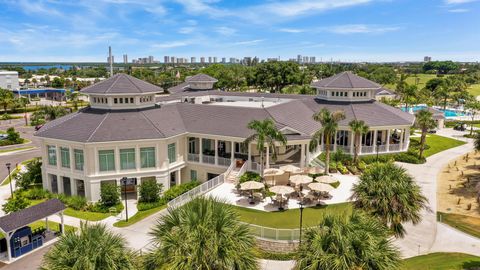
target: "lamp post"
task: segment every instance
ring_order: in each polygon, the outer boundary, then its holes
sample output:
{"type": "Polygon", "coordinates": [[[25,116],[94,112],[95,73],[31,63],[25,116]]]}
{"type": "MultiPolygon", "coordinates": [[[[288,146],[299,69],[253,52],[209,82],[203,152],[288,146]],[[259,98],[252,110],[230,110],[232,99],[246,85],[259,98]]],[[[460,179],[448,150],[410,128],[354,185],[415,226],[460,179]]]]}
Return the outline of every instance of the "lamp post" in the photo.
{"type": "Polygon", "coordinates": [[[303,200],[298,203],[300,206],[300,226],[299,241],[299,245],[301,245],[302,239],[302,231],[303,215],[304,205],[305,205],[303,201],[303,200]]]}
{"type": "Polygon", "coordinates": [[[379,147],[381,143],[381,141],[377,140],[376,145],[376,162],[378,162],[379,151],[379,147]]]}
{"type": "Polygon", "coordinates": [[[9,182],[10,184],[11,196],[13,200],[13,190],[11,178],[10,169],[11,163],[7,163],[4,165],[6,165],[8,172],[9,182]]]}
{"type": "Polygon", "coordinates": [[[125,205],[126,215],[126,222],[128,222],[128,213],[127,196],[127,191],[126,193],[127,182],[128,178],[126,177],[124,177],[120,180],[123,182],[124,190],[125,205]]]}

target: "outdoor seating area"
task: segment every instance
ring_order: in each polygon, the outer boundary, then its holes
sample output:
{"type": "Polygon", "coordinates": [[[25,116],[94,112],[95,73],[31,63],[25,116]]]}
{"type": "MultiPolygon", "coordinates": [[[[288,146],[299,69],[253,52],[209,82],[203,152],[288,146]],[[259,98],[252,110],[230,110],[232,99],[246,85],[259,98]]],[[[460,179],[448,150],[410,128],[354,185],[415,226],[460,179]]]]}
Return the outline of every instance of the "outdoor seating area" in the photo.
{"type": "Polygon", "coordinates": [[[318,171],[311,168],[303,169],[291,165],[287,165],[276,169],[268,169],[264,170],[264,177],[262,181],[247,181],[239,184],[225,183],[207,193],[207,196],[212,196],[220,199],[230,204],[265,211],[280,211],[288,209],[300,208],[300,203],[306,207],[347,202],[351,194],[351,189],[354,183],[358,182],[358,177],[351,175],[346,175],[336,174],[319,176],[315,178],[309,173],[313,171],[318,171]]]}

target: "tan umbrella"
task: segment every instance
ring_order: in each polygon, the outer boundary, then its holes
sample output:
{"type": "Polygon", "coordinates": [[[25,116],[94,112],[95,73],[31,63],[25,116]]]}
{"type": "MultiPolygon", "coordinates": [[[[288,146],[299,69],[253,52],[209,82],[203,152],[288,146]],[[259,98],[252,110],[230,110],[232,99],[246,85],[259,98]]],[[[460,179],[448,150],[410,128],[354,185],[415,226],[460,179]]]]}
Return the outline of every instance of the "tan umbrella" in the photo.
{"type": "Polygon", "coordinates": [[[279,169],[289,173],[302,173],[302,169],[296,166],[292,165],[288,164],[290,165],[287,165],[279,167],[279,169]]]}
{"type": "Polygon", "coordinates": [[[312,183],[307,186],[312,190],[320,192],[328,192],[333,190],[334,189],[331,185],[322,183],[312,183]]]}
{"type": "Polygon", "coordinates": [[[311,183],[313,180],[313,178],[306,175],[292,175],[294,176],[290,176],[289,181],[290,179],[290,182],[296,185],[299,185],[311,183]]]}
{"type": "Polygon", "coordinates": [[[325,170],[319,167],[307,167],[305,168],[304,169],[304,173],[311,174],[317,174],[325,172],[323,171],[325,170]]]}
{"type": "Polygon", "coordinates": [[[268,189],[272,192],[283,195],[292,193],[293,191],[294,193],[294,188],[287,186],[281,185],[277,185],[279,186],[274,186],[268,189]]]}
{"type": "Polygon", "coordinates": [[[243,190],[255,190],[260,189],[264,187],[264,184],[259,182],[253,181],[248,181],[241,184],[240,185],[240,189],[243,190]]]}
{"type": "Polygon", "coordinates": [[[319,182],[328,184],[335,183],[339,182],[339,180],[333,177],[328,175],[324,175],[324,176],[317,177],[316,180],[317,181],[319,182]]]}
{"type": "Polygon", "coordinates": [[[264,170],[264,177],[272,177],[273,183],[275,183],[275,176],[279,176],[284,174],[285,172],[282,170],[273,168],[269,168],[264,170]]]}

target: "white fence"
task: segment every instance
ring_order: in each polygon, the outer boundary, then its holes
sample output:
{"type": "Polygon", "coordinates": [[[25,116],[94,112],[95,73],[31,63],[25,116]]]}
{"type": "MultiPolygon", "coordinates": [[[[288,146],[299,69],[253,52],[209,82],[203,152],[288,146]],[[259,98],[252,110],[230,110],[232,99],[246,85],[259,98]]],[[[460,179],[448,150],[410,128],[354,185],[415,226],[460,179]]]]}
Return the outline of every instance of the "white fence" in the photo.
{"type": "Polygon", "coordinates": [[[300,229],[281,229],[265,227],[252,224],[245,223],[249,227],[252,234],[256,237],[265,239],[269,240],[284,241],[299,241],[300,235],[300,229]]]}
{"type": "Polygon", "coordinates": [[[205,182],[198,186],[179,196],[167,203],[167,206],[172,208],[176,208],[181,206],[187,203],[195,198],[200,196],[204,194],[223,183],[224,183],[224,175],[222,174],[205,182]]]}

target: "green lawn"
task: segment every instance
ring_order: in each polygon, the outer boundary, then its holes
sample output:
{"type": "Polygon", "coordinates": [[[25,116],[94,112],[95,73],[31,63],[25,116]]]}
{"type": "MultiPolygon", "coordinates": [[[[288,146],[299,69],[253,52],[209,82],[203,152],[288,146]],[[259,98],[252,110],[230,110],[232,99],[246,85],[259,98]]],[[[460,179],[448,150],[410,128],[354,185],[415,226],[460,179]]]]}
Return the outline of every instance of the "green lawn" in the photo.
{"type": "MultiPolygon", "coordinates": [[[[13,167],[11,172],[10,175],[11,177],[8,176],[4,179],[3,180],[0,185],[3,186],[9,184],[11,179],[13,179],[18,172],[17,168],[13,167]]],[[[30,159],[29,159],[22,162],[21,164],[24,165],[29,162],[33,160],[34,158],[30,159]]]]}
{"type": "Polygon", "coordinates": [[[102,220],[110,216],[112,214],[108,213],[93,212],[85,211],[81,211],[68,207],[64,212],[64,214],[70,216],[78,218],[89,221],[97,221],[102,220]]]}
{"type": "MultiPolygon", "coordinates": [[[[429,80],[437,77],[436,74],[417,74],[417,76],[413,75],[409,75],[411,76],[407,77],[406,82],[411,85],[413,85],[417,84],[418,89],[425,87],[426,82],[429,81],[429,80]],[[418,82],[417,80],[418,77],[418,82]]],[[[388,84],[384,86],[386,87],[386,88],[394,90],[396,85],[388,84]]]]}
{"type": "Polygon", "coordinates": [[[448,225],[466,233],[476,237],[480,238],[480,218],[476,218],[474,217],[457,214],[445,213],[441,212],[437,212],[437,219],[442,222],[448,225]]]}
{"type": "MultiPolygon", "coordinates": [[[[298,209],[287,210],[283,211],[271,212],[260,211],[242,207],[234,206],[235,210],[239,213],[241,221],[266,227],[291,229],[299,227],[300,210],[298,209]]],[[[303,225],[306,227],[316,226],[323,218],[326,214],[335,215],[342,215],[351,214],[353,207],[351,203],[341,203],[339,204],[335,204],[317,207],[308,207],[303,210],[303,225]]]]}
{"type": "Polygon", "coordinates": [[[480,95],[480,84],[476,84],[472,85],[467,89],[469,93],[475,96],[476,96],[480,95]]]}
{"type": "Polygon", "coordinates": [[[151,215],[152,215],[163,209],[164,209],[168,206],[167,205],[163,205],[158,207],[147,210],[142,211],[138,211],[135,215],[129,218],[128,223],[124,220],[119,221],[113,224],[116,227],[126,227],[136,223],[151,215]]]}
{"type": "Polygon", "coordinates": [[[0,150],[0,153],[12,152],[17,151],[30,149],[34,149],[36,147],[30,146],[25,146],[27,147],[22,147],[11,149],[6,149],[0,150]]]}
{"type": "MultiPolygon", "coordinates": [[[[434,134],[428,134],[426,138],[426,144],[430,147],[424,151],[424,156],[427,157],[442,151],[465,144],[465,142],[450,138],[434,134]]],[[[419,141],[420,139],[421,138],[417,137],[412,138],[411,136],[411,140],[414,140],[419,141]]]]}
{"type": "Polygon", "coordinates": [[[475,267],[480,267],[480,257],[475,256],[466,254],[458,253],[433,253],[431,254],[414,257],[404,260],[404,264],[403,269],[406,270],[455,270],[472,269],[475,267]]]}

